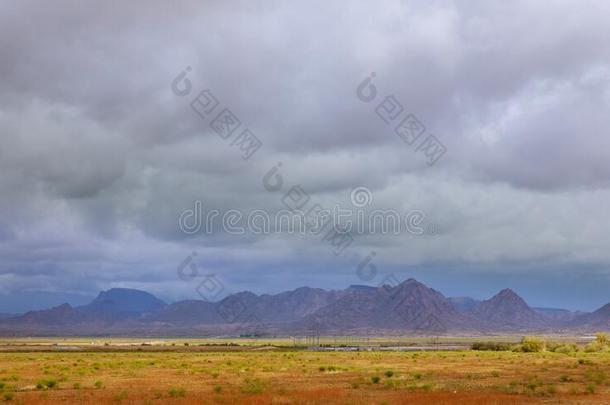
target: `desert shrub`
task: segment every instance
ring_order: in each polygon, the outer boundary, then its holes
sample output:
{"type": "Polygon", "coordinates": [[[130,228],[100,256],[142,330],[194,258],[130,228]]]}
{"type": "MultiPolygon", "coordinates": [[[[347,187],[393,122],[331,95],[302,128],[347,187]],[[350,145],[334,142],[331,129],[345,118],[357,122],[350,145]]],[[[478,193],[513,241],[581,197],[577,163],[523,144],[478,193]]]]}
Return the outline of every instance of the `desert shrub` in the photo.
{"type": "Polygon", "coordinates": [[[384,374],[385,374],[385,376],[389,378],[393,376],[394,374],[395,373],[391,370],[387,370],[384,374]]]}
{"type": "Polygon", "coordinates": [[[41,380],[37,382],[36,387],[38,389],[52,389],[58,387],[58,385],[57,380],[53,379],[50,379],[46,380],[41,380]]]}
{"type": "Polygon", "coordinates": [[[525,352],[543,352],[546,348],[546,341],[542,338],[531,336],[526,336],[522,338],[521,342],[518,346],[513,349],[514,351],[525,352]]]}
{"type": "Polygon", "coordinates": [[[245,379],[243,383],[242,382],[241,390],[243,393],[252,394],[258,394],[263,392],[265,388],[265,386],[263,382],[257,379],[245,379]]]}
{"type": "Polygon", "coordinates": [[[179,387],[172,387],[168,392],[171,398],[172,397],[184,397],[186,393],[186,392],[185,388],[179,387]]]}
{"type": "Polygon", "coordinates": [[[605,347],[597,342],[598,341],[593,341],[585,346],[584,351],[588,353],[599,352],[600,352],[604,351],[605,347]]]}
{"type": "Polygon", "coordinates": [[[560,377],[560,381],[563,382],[569,382],[573,381],[573,379],[567,375],[561,375],[560,377]]]}
{"type": "Polygon", "coordinates": [[[548,349],[549,350],[556,353],[569,354],[574,353],[579,351],[578,345],[574,344],[560,344],[558,345],[548,349]]]}
{"type": "Polygon", "coordinates": [[[588,384],[585,389],[585,392],[589,394],[594,394],[595,392],[595,386],[592,384],[588,384]]]}
{"type": "Polygon", "coordinates": [[[375,384],[379,383],[380,379],[380,377],[378,376],[373,376],[371,377],[371,381],[374,385],[375,384]]]}
{"type": "Polygon", "coordinates": [[[98,380],[96,382],[95,380],[94,386],[99,389],[103,387],[103,385],[102,381],[98,380]]]}
{"type": "Polygon", "coordinates": [[[550,352],[555,352],[558,347],[562,345],[562,343],[554,341],[546,341],[546,350],[550,352]]]}
{"type": "Polygon", "coordinates": [[[490,351],[508,351],[512,349],[512,345],[508,343],[498,342],[474,342],[471,346],[471,350],[490,351]]]}
{"type": "Polygon", "coordinates": [[[610,339],[607,333],[599,332],[595,334],[596,340],[590,343],[585,346],[585,352],[603,352],[610,351],[610,339]]]}
{"type": "Polygon", "coordinates": [[[3,395],[4,400],[7,401],[12,401],[14,398],[14,393],[12,392],[5,392],[3,395]]]}
{"type": "Polygon", "coordinates": [[[219,385],[215,385],[214,388],[214,392],[218,394],[219,393],[221,393],[222,389],[223,388],[219,385]]]}
{"type": "Polygon", "coordinates": [[[535,376],[531,378],[524,384],[526,389],[534,393],[538,387],[543,387],[543,382],[537,377],[535,376]]]}
{"type": "Polygon", "coordinates": [[[596,383],[597,384],[602,384],[607,378],[606,374],[601,370],[588,370],[585,374],[585,378],[596,383]]]}
{"type": "Polygon", "coordinates": [[[127,392],[124,390],[116,394],[113,399],[118,402],[120,402],[125,399],[127,398],[127,392]]]}
{"type": "Polygon", "coordinates": [[[596,338],[596,342],[597,342],[601,345],[606,346],[610,345],[610,339],[607,333],[602,332],[598,332],[595,334],[596,338]]]}

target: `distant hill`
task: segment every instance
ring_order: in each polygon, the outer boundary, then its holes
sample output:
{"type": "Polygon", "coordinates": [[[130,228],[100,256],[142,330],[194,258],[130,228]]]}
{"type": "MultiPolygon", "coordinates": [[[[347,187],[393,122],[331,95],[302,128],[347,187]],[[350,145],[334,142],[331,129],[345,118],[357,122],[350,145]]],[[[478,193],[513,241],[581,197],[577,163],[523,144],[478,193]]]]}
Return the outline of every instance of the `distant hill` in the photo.
{"type": "Polygon", "coordinates": [[[579,316],[585,314],[585,312],[577,311],[572,311],[564,309],[552,308],[548,308],[534,307],[533,309],[540,314],[555,321],[566,322],[570,321],[579,316]]]}
{"type": "Polygon", "coordinates": [[[409,279],[394,287],[364,288],[350,288],[342,298],[317,311],[304,320],[302,324],[311,324],[318,325],[324,332],[336,332],[374,330],[414,331],[444,332],[462,325],[471,325],[463,317],[443,295],[434,290],[429,288],[413,279],[409,279]]]}
{"type": "Polygon", "coordinates": [[[167,306],[166,303],[148,292],[133,289],[119,288],[114,288],[107,291],[102,291],[91,303],[77,308],[79,312],[90,317],[107,317],[112,320],[116,320],[120,318],[127,318],[142,315],[140,314],[156,312],[167,306]]]}
{"type": "Polygon", "coordinates": [[[385,334],[504,333],[548,332],[572,330],[577,331],[591,331],[610,328],[610,303],[592,313],[578,313],[552,308],[532,308],[514,291],[506,288],[487,300],[480,301],[467,297],[446,298],[439,292],[413,279],[408,279],[397,285],[376,287],[359,285],[353,285],[343,290],[327,290],[305,287],[272,295],[268,294],[258,295],[246,290],[229,296],[218,302],[187,300],[167,304],[153,295],[141,290],[117,288],[102,292],[88,304],[76,307],[66,304],[47,309],[0,319],[0,335],[9,336],[38,335],[66,335],[177,336],[256,335],[345,334],[376,335],[385,334]]]}
{"type": "Polygon", "coordinates": [[[582,314],[575,317],[567,324],[569,327],[592,331],[595,330],[606,330],[610,329],[610,302],[597,310],[591,313],[586,314],[582,314]]]}
{"type": "Polygon", "coordinates": [[[543,330],[550,325],[550,320],[532,309],[527,304],[520,296],[510,289],[503,289],[499,293],[487,300],[482,301],[471,310],[472,315],[477,319],[482,328],[492,330],[543,330]]]}

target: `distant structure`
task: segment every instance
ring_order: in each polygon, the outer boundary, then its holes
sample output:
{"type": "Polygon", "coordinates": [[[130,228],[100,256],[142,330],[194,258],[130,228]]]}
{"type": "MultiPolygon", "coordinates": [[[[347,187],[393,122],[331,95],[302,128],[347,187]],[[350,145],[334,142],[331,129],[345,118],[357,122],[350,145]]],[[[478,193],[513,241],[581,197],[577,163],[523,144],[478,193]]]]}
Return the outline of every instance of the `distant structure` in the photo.
{"type": "MultiPolygon", "coordinates": [[[[325,338],[324,341],[327,346],[342,347],[351,347],[370,346],[370,338],[366,337],[350,336],[334,336],[325,338]]],[[[319,348],[321,339],[319,330],[316,329],[310,330],[308,334],[304,336],[300,336],[292,337],[294,346],[307,346],[310,348],[319,348]]]]}
{"type": "Polygon", "coordinates": [[[300,346],[305,345],[311,348],[318,348],[320,345],[320,330],[316,327],[310,327],[310,328],[305,336],[301,336],[293,337],[293,344],[296,346],[300,346]]]}

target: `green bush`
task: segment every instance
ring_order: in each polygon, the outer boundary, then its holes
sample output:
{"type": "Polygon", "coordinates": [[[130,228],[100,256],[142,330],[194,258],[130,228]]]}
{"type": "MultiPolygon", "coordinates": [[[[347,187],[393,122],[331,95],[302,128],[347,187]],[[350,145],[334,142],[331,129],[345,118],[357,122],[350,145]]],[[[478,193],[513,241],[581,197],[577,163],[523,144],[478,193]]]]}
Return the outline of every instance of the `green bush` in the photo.
{"type": "Polygon", "coordinates": [[[603,352],[610,351],[610,340],[607,333],[599,332],[595,334],[596,340],[590,343],[585,346],[585,352],[603,352]]]}
{"type": "Polygon", "coordinates": [[[184,397],[186,393],[186,391],[184,388],[178,387],[172,387],[168,392],[171,398],[172,397],[184,397]]]}
{"type": "Polygon", "coordinates": [[[57,388],[58,386],[57,380],[53,379],[50,379],[46,380],[41,380],[37,382],[36,387],[38,389],[50,389],[57,388]]]}
{"type": "Polygon", "coordinates": [[[471,346],[471,350],[490,351],[509,351],[512,349],[512,345],[508,343],[498,342],[474,342],[471,346]]]}
{"type": "Polygon", "coordinates": [[[375,384],[379,383],[380,379],[380,377],[378,376],[372,376],[371,379],[372,383],[375,384]]]}
{"type": "Polygon", "coordinates": [[[249,394],[258,394],[262,393],[265,389],[265,386],[263,382],[257,379],[253,379],[253,380],[246,378],[248,379],[245,379],[241,387],[241,391],[244,393],[249,394]]]}
{"type": "Polygon", "coordinates": [[[561,344],[551,347],[546,347],[551,351],[556,353],[569,354],[574,353],[579,351],[579,347],[575,344],[561,344]]]}
{"type": "Polygon", "coordinates": [[[389,378],[391,378],[394,374],[395,373],[391,370],[387,370],[385,373],[385,376],[389,378]]]}
{"type": "Polygon", "coordinates": [[[514,351],[525,352],[543,352],[546,348],[546,341],[542,338],[530,336],[526,336],[522,338],[521,342],[518,346],[513,349],[514,351]]]}

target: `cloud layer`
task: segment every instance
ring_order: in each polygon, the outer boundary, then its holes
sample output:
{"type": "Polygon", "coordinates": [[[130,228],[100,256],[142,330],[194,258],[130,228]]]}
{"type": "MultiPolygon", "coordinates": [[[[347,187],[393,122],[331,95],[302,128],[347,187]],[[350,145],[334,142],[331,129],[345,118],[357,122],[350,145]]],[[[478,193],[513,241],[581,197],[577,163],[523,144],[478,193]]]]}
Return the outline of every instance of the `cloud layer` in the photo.
{"type": "Polygon", "coordinates": [[[361,282],[353,269],[373,250],[379,274],[414,275],[449,294],[460,284],[463,292],[482,297],[501,287],[516,286],[533,303],[560,288],[570,306],[588,309],[610,301],[604,291],[592,288],[610,282],[610,230],[606,214],[610,193],[610,63],[610,6],[604,1],[532,3],[389,1],[345,5],[316,2],[297,5],[280,2],[220,4],[194,1],[109,3],[7,1],[0,5],[0,250],[0,295],[31,291],[91,295],[100,289],[116,286],[143,287],[169,300],[196,296],[193,285],[176,278],[176,266],[194,250],[200,271],[218,274],[232,290],[274,291],[304,285],[338,287],[361,282]],[[186,235],[177,227],[180,214],[199,200],[212,209],[282,210],[282,195],[297,184],[319,205],[350,207],[350,190],[363,185],[374,193],[371,209],[422,210],[438,232],[433,236],[359,235],[339,258],[319,238],[287,234],[234,236],[221,233],[186,235]],[[221,137],[190,108],[190,101],[202,90],[210,89],[222,107],[230,109],[264,144],[249,160],[243,160],[237,147],[221,137]],[[448,152],[433,166],[376,114],[376,108],[386,96],[392,96],[444,144],[448,152]],[[373,72],[377,98],[368,104],[356,97],[356,87],[373,72]],[[283,190],[270,192],[262,185],[264,175],[280,161],[283,190]],[[170,84],[188,66],[192,92],[184,97],[175,95],[170,84]]]}

